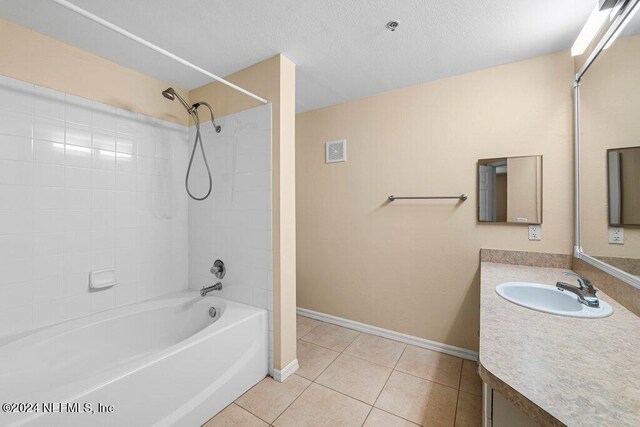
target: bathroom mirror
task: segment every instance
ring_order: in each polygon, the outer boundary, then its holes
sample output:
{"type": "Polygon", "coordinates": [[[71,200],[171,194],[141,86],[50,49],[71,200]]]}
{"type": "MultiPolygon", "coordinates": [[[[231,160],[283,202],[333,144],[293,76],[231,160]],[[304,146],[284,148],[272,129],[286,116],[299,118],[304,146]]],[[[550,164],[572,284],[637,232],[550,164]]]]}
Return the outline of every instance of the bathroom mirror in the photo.
{"type": "Polygon", "coordinates": [[[640,147],[631,147],[627,148],[611,149],[607,150],[608,182],[608,190],[609,226],[640,226],[640,147]]]}
{"type": "Polygon", "coordinates": [[[478,160],[478,221],[485,222],[520,223],[525,224],[542,224],[542,156],[522,156],[487,159],[478,160]]]}
{"type": "Polygon", "coordinates": [[[585,64],[579,64],[577,76],[576,101],[576,137],[578,179],[576,188],[577,200],[577,223],[576,256],[628,283],[640,288],[640,121],[637,116],[640,109],[640,13],[633,13],[633,8],[640,9],[640,2],[634,1],[628,10],[614,19],[610,28],[601,31],[602,36],[585,64]]]}

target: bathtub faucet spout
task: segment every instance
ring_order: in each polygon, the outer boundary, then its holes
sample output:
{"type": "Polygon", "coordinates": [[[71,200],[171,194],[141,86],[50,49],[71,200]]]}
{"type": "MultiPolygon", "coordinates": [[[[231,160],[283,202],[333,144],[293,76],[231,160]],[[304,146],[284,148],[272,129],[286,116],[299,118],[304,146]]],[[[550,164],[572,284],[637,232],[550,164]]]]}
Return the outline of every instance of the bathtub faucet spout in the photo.
{"type": "Polygon", "coordinates": [[[205,296],[212,291],[219,290],[217,291],[222,290],[223,285],[222,284],[221,282],[217,282],[216,284],[202,288],[200,292],[201,296],[205,296]]]}

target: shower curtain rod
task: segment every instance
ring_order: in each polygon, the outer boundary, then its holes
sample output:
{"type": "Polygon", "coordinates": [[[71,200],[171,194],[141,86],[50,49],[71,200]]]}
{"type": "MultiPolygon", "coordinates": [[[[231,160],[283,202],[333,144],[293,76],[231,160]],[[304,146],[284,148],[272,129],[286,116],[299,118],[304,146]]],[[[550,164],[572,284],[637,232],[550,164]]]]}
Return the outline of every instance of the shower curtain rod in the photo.
{"type": "Polygon", "coordinates": [[[65,0],[50,0],[55,3],[85,17],[95,22],[140,44],[192,69],[201,73],[227,86],[266,104],[268,101],[236,85],[189,62],[125,30],[95,15],[90,12],[75,5],[65,0]]]}

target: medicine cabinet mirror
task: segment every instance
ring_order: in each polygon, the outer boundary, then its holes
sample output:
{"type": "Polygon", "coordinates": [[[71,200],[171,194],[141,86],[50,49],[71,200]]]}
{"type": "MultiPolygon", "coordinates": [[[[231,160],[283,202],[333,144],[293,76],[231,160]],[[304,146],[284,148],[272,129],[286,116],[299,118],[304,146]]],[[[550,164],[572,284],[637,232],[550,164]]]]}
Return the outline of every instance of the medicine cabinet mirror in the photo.
{"type": "Polygon", "coordinates": [[[478,160],[478,222],[493,222],[531,224],[542,224],[542,156],[523,156],[486,159],[478,160]]]}

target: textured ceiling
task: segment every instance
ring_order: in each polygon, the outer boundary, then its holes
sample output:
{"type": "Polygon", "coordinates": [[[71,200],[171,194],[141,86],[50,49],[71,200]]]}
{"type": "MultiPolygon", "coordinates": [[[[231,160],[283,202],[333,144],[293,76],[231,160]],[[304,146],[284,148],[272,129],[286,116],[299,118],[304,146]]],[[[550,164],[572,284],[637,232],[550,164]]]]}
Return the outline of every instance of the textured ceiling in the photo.
{"type": "MultiPolygon", "coordinates": [[[[224,76],[279,53],[284,54],[297,64],[297,110],[305,111],[409,85],[438,79],[496,65],[512,62],[569,48],[597,0],[291,0],[71,0],[75,4],[216,74],[224,76]],[[401,23],[396,32],[385,30],[386,22],[393,19],[401,23]]],[[[0,0],[0,16],[122,64],[188,89],[208,83],[208,78],[188,69],[47,0],[0,0]]]]}

